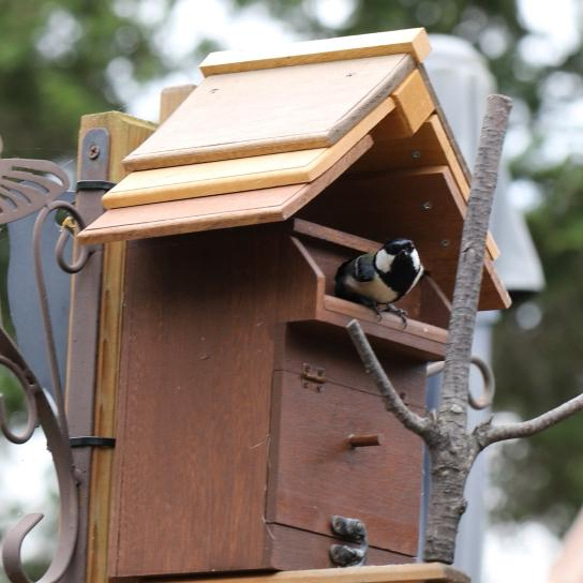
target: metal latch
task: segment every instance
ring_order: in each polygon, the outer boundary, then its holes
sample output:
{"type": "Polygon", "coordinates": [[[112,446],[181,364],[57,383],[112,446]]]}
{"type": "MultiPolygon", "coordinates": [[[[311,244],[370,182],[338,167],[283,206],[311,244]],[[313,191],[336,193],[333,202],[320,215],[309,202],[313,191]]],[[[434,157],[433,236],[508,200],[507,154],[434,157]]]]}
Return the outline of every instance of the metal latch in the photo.
{"type": "Polygon", "coordinates": [[[354,518],[348,518],[337,515],[330,516],[330,527],[333,534],[339,538],[359,546],[350,546],[347,544],[332,544],[329,551],[331,561],[336,565],[340,567],[361,566],[365,564],[367,558],[368,546],[368,539],[366,526],[361,520],[354,518]]]}
{"type": "Polygon", "coordinates": [[[313,366],[307,363],[303,363],[302,368],[302,387],[308,389],[313,388],[317,391],[322,391],[326,380],[325,368],[313,366]]]}

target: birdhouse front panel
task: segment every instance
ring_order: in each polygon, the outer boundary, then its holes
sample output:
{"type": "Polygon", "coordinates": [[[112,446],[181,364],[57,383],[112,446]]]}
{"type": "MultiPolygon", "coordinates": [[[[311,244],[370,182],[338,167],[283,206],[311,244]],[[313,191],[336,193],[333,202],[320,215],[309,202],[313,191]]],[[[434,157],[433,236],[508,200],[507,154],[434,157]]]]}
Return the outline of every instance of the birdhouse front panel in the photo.
{"type": "MultiPolygon", "coordinates": [[[[424,30],[413,30],[296,44],[287,53],[277,49],[251,54],[217,53],[202,63],[206,79],[140,148],[125,159],[130,174],[103,198],[107,211],[78,236],[82,243],[127,241],[122,314],[113,518],[110,530],[109,576],[115,580],[169,580],[208,573],[316,569],[365,561],[368,565],[413,562],[418,548],[423,452],[421,441],[392,418],[358,357],[344,327],[357,318],[401,396],[412,409],[423,415],[427,362],[444,359],[451,299],[470,179],[421,64],[429,49],[424,30]],[[358,518],[367,534],[349,541],[337,524],[358,518]]],[[[510,301],[493,267],[498,247],[489,239],[479,308],[500,309],[510,301]]]]}
{"type": "MultiPolygon", "coordinates": [[[[294,237],[287,224],[194,234],[132,243],[128,249],[121,368],[121,405],[117,467],[117,492],[111,551],[112,576],[121,578],[264,569],[330,568],[330,545],[341,542],[329,529],[333,514],[360,518],[369,530],[370,564],[411,560],[416,553],[421,489],[422,446],[418,438],[402,429],[388,414],[343,330],[331,322],[319,321],[316,311],[326,292],[309,262],[295,253],[294,237]],[[378,443],[362,445],[357,440],[372,435],[378,443]]],[[[394,371],[394,381],[410,403],[422,411],[425,379],[424,363],[419,356],[395,356],[392,343],[380,338],[375,341],[382,361],[394,371]]]]}

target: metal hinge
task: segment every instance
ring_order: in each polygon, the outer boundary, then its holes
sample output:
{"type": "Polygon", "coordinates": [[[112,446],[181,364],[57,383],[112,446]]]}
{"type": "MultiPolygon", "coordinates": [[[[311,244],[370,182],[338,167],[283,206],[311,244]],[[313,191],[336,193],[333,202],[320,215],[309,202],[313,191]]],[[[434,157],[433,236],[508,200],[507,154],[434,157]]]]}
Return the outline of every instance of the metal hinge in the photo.
{"type": "Polygon", "coordinates": [[[347,542],[358,545],[359,546],[350,546],[347,544],[335,544],[331,545],[329,552],[332,563],[340,567],[361,566],[365,564],[367,558],[368,548],[368,539],[366,526],[361,520],[354,518],[348,518],[337,515],[330,516],[330,527],[333,534],[347,542]]]}
{"type": "Polygon", "coordinates": [[[302,368],[302,373],[301,375],[303,388],[309,389],[311,388],[317,391],[322,391],[326,382],[326,376],[324,368],[311,365],[307,363],[303,363],[302,368]]]}

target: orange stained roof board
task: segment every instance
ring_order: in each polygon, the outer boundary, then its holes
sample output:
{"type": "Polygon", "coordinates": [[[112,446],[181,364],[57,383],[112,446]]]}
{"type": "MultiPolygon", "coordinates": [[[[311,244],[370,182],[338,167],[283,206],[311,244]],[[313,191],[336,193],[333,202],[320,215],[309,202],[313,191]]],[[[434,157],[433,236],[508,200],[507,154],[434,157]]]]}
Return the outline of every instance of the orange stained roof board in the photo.
{"type": "Polygon", "coordinates": [[[289,66],[319,62],[325,62],[401,53],[411,54],[417,63],[421,63],[431,51],[428,35],[423,27],[382,32],[308,41],[269,47],[256,50],[236,50],[215,52],[208,55],[199,67],[205,76],[234,72],[289,66]]]}
{"type": "Polygon", "coordinates": [[[409,55],[399,54],[281,68],[217,75],[204,80],[160,127],[156,132],[124,160],[124,166],[131,171],[240,158],[251,156],[332,146],[393,92],[414,69],[414,61],[409,55]]]}
{"type": "Polygon", "coordinates": [[[313,181],[327,170],[395,108],[394,103],[390,97],[380,103],[350,131],[331,147],[263,155],[237,159],[139,171],[130,174],[103,197],[103,205],[109,209],[197,197],[224,194],[313,181]]]}

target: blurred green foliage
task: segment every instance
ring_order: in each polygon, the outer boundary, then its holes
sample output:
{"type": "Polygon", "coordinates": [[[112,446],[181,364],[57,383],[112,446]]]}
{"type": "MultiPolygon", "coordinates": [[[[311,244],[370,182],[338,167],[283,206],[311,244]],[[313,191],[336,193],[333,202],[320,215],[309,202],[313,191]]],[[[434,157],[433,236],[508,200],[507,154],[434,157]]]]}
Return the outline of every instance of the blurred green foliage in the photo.
{"type": "MultiPolygon", "coordinates": [[[[514,411],[525,417],[533,417],[575,396],[583,388],[583,166],[569,159],[557,166],[531,172],[531,179],[541,186],[546,196],[542,205],[529,215],[530,228],[545,269],[547,287],[539,296],[522,299],[503,319],[496,331],[494,347],[497,378],[499,382],[498,407],[514,411]]],[[[580,508],[583,500],[583,420],[581,413],[546,432],[528,439],[524,444],[508,444],[502,448],[502,459],[496,475],[506,494],[499,510],[501,518],[521,519],[534,516],[539,517],[558,532],[564,532],[580,508]]]]}
{"type": "MultiPolygon", "coordinates": [[[[80,115],[124,107],[113,80],[122,71],[138,83],[163,75],[168,69],[154,41],[156,31],[162,22],[149,23],[147,19],[138,18],[140,0],[102,0],[95,2],[84,0],[5,0],[0,7],[0,132],[4,138],[4,158],[10,156],[55,158],[75,152],[80,115]]],[[[160,0],[163,16],[171,8],[172,0],[160,0]]]]}

